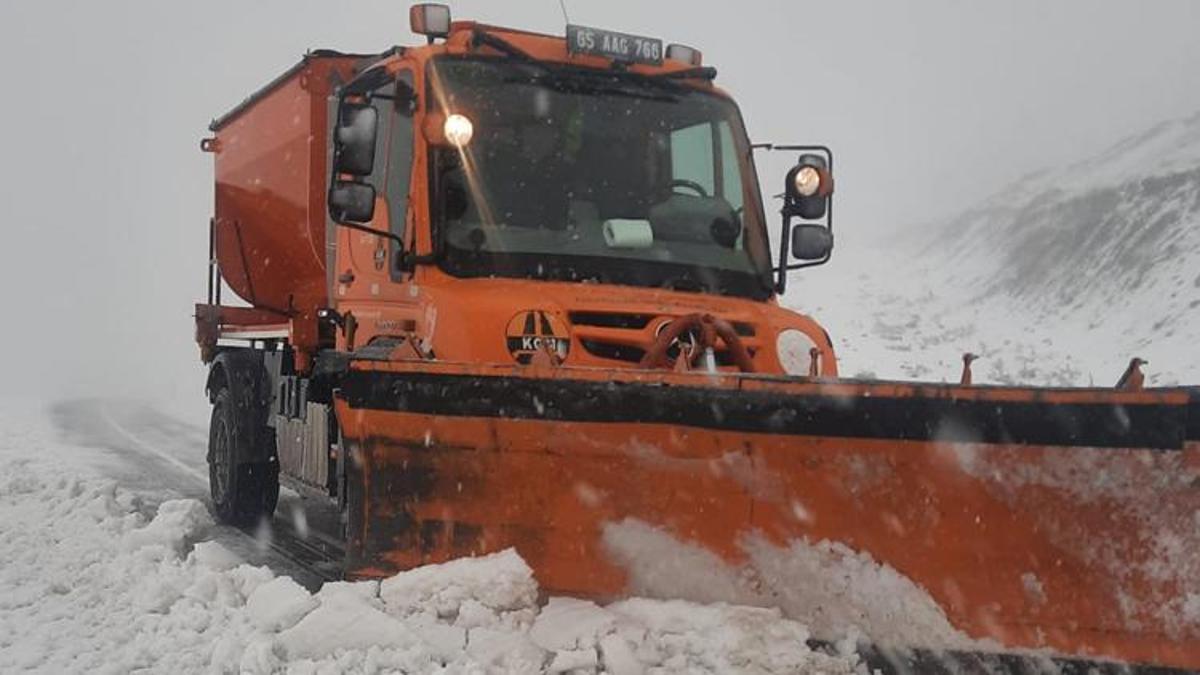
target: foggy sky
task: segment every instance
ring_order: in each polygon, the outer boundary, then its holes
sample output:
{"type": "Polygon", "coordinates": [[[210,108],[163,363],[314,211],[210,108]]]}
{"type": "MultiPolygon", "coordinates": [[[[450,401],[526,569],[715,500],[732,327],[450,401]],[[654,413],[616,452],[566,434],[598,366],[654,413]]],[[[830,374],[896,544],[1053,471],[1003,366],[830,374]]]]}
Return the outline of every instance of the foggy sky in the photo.
{"type": "MultiPolygon", "coordinates": [[[[202,371],[192,339],[191,304],[203,298],[208,217],[212,214],[211,157],[197,150],[209,122],[315,47],[367,52],[417,41],[409,35],[405,2],[192,1],[5,2],[0,13],[5,95],[0,108],[6,139],[0,161],[0,190],[5,216],[0,276],[7,294],[1,342],[5,359],[0,394],[31,393],[40,396],[99,394],[192,401],[201,406],[202,371]]],[[[1091,154],[1156,122],[1200,111],[1200,3],[1189,1],[1121,2],[1028,0],[996,2],[706,2],[609,0],[589,3],[567,0],[572,22],[661,37],[699,47],[720,72],[718,83],[738,97],[753,141],[828,143],[837,151],[839,250],[834,264],[808,273],[854,278],[854,250],[873,245],[880,233],[930,222],[999,189],[1026,172],[1091,154]]],[[[561,34],[563,21],[557,0],[489,1],[451,2],[455,16],[561,34]]],[[[790,157],[777,157],[758,166],[764,192],[777,193],[790,157]]]]}

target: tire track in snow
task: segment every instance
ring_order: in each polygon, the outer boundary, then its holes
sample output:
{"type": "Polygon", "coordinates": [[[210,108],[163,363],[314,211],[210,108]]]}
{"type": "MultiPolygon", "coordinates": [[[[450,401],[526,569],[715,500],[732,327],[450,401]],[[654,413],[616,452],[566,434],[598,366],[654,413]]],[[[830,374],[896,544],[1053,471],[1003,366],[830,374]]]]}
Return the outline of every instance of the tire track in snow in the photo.
{"type": "Polygon", "coordinates": [[[99,409],[101,418],[117,433],[140,451],[151,454],[174,466],[187,475],[192,477],[199,481],[203,486],[207,487],[209,479],[208,474],[188,465],[176,458],[152,445],[144,442],[113,418],[109,410],[109,404],[102,404],[99,409]]]}
{"type": "MultiPolygon", "coordinates": [[[[147,497],[147,516],[152,517],[161,501],[182,497],[196,499],[208,506],[208,473],[206,468],[189,464],[181,455],[203,459],[207,450],[200,428],[176,420],[145,404],[115,400],[90,399],[59,402],[52,407],[51,417],[61,432],[76,444],[108,451],[109,457],[97,457],[102,471],[126,487],[147,497]]],[[[284,489],[275,518],[242,528],[217,523],[211,536],[251,564],[268,566],[278,574],[290,576],[311,590],[317,590],[324,582],[341,579],[342,543],[318,530],[307,529],[300,519],[305,510],[303,499],[284,489]]]]}

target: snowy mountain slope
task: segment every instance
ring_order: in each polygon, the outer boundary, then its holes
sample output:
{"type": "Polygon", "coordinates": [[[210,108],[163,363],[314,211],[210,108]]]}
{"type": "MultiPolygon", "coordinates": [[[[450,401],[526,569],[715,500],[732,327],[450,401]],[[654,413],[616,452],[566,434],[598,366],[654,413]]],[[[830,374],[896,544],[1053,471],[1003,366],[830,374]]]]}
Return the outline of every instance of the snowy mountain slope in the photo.
{"type": "Polygon", "coordinates": [[[1200,117],[1158,125],[1149,132],[1124,141],[1086,161],[1026,179],[947,225],[929,251],[935,259],[940,254],[953,279],[970,285],[979,299],[996,296],[1017,300],[1040,319],[1072,314],[1098,326],[1121,316],[1150,321],[1151,335],[1168,337],[1200,301],[1200,200],[1200,117]]]}
{"type": "Polygon", "coordinates": [[[825,322],[838,341],[849,374],[870,372],[882,376],[957,380],[962,351],[974,351],[986,357],[976,368],[977,381],[1063,385],[1112,385],[1133,355],[1150,359],[1149,382],[1162,385],[1200,383],[1200,230],[1200,114],[1187,119],[1160,124],[1083,161],[1028,176],[926,234],[886,243],[875,250],[838,251],[854,258],[853,279],[818,279],[819,271],[805,279],[816,288],[820,306],[803,308],[825,322]]]}

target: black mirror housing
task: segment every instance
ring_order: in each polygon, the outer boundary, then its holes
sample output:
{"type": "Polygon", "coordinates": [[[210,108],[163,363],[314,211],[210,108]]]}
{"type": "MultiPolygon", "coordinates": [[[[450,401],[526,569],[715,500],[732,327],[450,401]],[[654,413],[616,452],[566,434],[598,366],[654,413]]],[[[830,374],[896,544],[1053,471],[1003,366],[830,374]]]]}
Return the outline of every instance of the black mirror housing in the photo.
{"type": "Polygon", "coordinates": [[[828,259],[833,250],[834,240],[832,231],[823,225],[813,224],[799,224],[792,229],[791,236],[792,257],[805,262],[822,261],[828,259]]]}
{"type": "Polygon", "coordinates": [[[794,215],[805,220],[819,220],[825,217],[829,197],[816,195],[809,197],[797,197],[792,204],[794,215]]]}
{"type": "Polygon", "coordinates": [[[833,168],[833,151],[826,146],[814,145],[769,145],[770,149],[802,152],[797,163],[786,175],[783,198],[778,265],[775,269],[776,274],[775,293],[782,295],[786,290],[788,272],[825,264],[831,259],[833,247],[833,212],[832,195],[834,191],[833,168]],[[793,226],[795,219],[814,222],[802,222],[793,226]]]}
{"type": "Polygon", "coordinates": [[[334,167],[335,173],[348,174],[359,177],[370,175],[374,167],[378,122],[378,112],[374,106],[368,104],[344,103],[340,106],[338,124],[334,134],[335,146],[335,154],[334,167]]]}
{"type": "Polygon", "coordinates": [[[370,222],[374,216],[376,192],[373,186],[363,183],[343,181],[336,181],[332,187],[328,199],[330,216],[335,222],[344,224],[349,223],[358,224],[370,222]]]}

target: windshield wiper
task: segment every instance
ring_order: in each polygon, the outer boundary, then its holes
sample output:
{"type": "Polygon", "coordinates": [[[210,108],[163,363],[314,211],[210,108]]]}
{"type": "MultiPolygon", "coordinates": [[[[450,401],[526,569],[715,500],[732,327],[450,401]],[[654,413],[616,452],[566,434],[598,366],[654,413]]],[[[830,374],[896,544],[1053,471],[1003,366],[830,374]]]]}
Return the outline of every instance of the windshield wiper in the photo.
{"type": "Polygon", "coordinates": [[[702,293],[711,291],[707,285],[689,276],[682,276],[669,279],[660,285],[663,288],[678,291],[702,293]]]}

